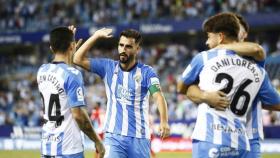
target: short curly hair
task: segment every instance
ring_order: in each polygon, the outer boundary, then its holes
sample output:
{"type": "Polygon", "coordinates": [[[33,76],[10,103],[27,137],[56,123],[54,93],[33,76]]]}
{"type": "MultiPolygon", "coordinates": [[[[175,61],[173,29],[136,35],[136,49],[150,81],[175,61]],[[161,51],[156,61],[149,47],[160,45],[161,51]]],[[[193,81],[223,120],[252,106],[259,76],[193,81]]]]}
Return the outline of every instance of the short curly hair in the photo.
{"type": "Polygon", "coordinates": [[[229,38],[233,40],[238,40],[239,28],[239,21],[235,15],[236,14],[230,13],[220,13],[210,17],[204,22],[203,27],[203,31],[209,33],[207,32],[217,33],[221,32],[225,34],[227,38],[229,38]]]}

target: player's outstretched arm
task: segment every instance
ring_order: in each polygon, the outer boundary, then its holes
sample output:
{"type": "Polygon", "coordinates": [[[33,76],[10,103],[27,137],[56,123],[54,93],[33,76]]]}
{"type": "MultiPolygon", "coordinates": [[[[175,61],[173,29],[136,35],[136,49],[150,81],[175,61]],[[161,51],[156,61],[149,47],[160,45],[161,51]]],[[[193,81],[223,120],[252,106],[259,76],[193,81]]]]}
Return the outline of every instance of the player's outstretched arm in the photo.
{"type": "Polygon", "coordinates": [[[101,140],[94,130],[89,117],[85,108],[83,107],[73,107],[75,108],[71,108],[71,112],[79,127],[95,144],[96,150],[100,155],[101,158],[103,158],[105,153],[105,149],[101,141],[101,140]]]}
{"type": "Polygon", "coordinates": [[[103,28],[98,30],[87,40],[86,40],[84,44],[75,52],[73,56],[73,60],[74,64],[75,64],[84,68],[88,70],[90,70],[90,62],[89,58],[86,57],[86,55],[89,50],[94,44],[98,39],[103,38],[108,38],[112,37],[112,29],[103,28]]]}
{"type": "Polygon", "coordinates": [[[177,93],[186,95],[186,94],[188,87],[188,86],[181,81],[178,81],[177,86],[177,93]]]}
{"type": "Polygon", "coordinates": [[[186,94],[188,98],[192,101],[197,104],[204,103],[202,102],[206,103],[214,108],[218,110],[225,110],[225,108],[229,106],[229,101],[226,96],[226,94],[221,91],[217,91],[209,92],[201,90],[198,86],[199,85],[190,85],[187,90],[186,94]]]}
{"type": "Polygon", "coordinates": [[[266,105],[262,105],[262,108],[267,110],[276,111],[280,111],[280,104],[278,105],[268,105],[270,106],[266,105]]]}
{"type": "Polygon", "coordinates": [[[168,113],[167,104],[165,99],[161,91],[160,90],[152,94],[153,99],[156,104],[157,104],[160,116],[160,137],[163,139],[169,136],[170,134],[170,128],[168,122],[168,113]]]}
{"type": "Polygon", "coordinates": [[[219,45],[215,48],[220,48],[227,49],[235,51],[238,55],[243,56],[248,56],[253,58],[257,61],[261,61],[265,60],[266,57],[264,49],[258,44],[251,42],[236,42],[238,43],[222,44],[219,45]]]}

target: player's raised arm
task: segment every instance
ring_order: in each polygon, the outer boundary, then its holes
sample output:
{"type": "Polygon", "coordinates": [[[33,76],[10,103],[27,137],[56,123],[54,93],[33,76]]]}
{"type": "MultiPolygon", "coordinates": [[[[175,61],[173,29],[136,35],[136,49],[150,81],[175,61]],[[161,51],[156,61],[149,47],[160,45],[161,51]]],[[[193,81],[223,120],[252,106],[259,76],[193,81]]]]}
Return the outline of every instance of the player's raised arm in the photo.
{"type": "Polygon", "coordinates": [[[88,70],[90,70],[90,61],[88,57],[86,57],[86,55],[89,50],[99,38],[108,38],[112,37],[112,29],[103,28],[99,30],[98,30],[87,40],[85,42],[75,53],[73,56],[73,60],[74,64],[75,64],[84,68],[88,70]]]}
{"type": "MultiPolygon", "coordinates": [[[[153,93],[152,94],[153,99],[156,104],[157,104],[160,116],[160,137],[163,139],[169,136],[170,134],[170,129],[168,123],[168,115],[167,104],[165,99],[159,87],[159,85],[152,85],[155,86],[151,89],[159,89],[153,93]]],[[[154,90],[149,90],[152,91],[154,90]]]]}
{"type": "Polygon", "coordinates": [[[92,141],[94,141],[96,149],[96,150],[100,155],[101,158],[103,158],[105,153],[105,149],[101,141],[101,140],[94,130],[91,123],[90,119],[85,108],[81,106],[79,107],[77,107],[71,108],[71,112],[79,127],[92,141]]]}
{"type": "Polygon", "coordinates": [[[258,44],[251,42],[236,42],[238,43],[222,44],[219,45],[215,48],[220,48],[227,49],[235,51],[238,55],[243,56],[248,56],[253,58],[257,61],[261,61],[265,60],[266,57],[264,49],[258,44]]]}

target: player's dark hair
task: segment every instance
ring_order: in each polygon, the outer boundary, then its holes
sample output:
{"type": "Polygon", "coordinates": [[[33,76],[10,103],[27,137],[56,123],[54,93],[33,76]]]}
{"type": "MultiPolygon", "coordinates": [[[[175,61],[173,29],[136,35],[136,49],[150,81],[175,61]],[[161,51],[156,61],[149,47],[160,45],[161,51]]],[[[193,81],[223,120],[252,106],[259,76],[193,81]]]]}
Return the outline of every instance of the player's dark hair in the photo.
{"type": "Polygon", "coordinates": [[[139,46],[142,42],[142,37],[139,31],[132,29],[127,29],[123,31],[122,31],[120,35],[121,36],[119,37],[124,36],[128,38],[133,38],[135,39],[135,43],[139,44],[139,46]]]}
{"type": "Polygon", "coordinates": [[[247,33],[249,32],[249,25],[245,19],[244,17],[239,14],[235,13],[235,15],[238,19],[240,23],[244,28],[247,33]]]}
{"type": "Polygon", "coordinates": [[[50,45],[52,48],[54,52],[66,52],[70,45],[74,40],[74,36],[72,31],[66,27],[58,27],[54,29],[50,32],[50,45]]]}
{"type": "Polygon", "coordinates": [[[203,31],[206,32],[218,33],[220,32],[224,33],[226,37],[232,39],[232,40],[236,40],[238,39],[239,29],[239,22],[237,18],[234,14],[230,13],[220,13],[213,16],[212,16],[205,21],[203,25],[203,31]]]}

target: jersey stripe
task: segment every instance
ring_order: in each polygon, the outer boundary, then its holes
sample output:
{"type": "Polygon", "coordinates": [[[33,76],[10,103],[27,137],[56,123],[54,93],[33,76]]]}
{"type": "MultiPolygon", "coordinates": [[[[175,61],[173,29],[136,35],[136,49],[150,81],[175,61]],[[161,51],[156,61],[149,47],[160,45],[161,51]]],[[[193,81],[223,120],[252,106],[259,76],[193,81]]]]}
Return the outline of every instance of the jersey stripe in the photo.
{"type": "MultiPolygon", "coordinates": [[[[122,130],[121,134],[123,135],[127,135],[128,131],[128,113],[127,106],[131,106],[130,105],[122,104],[122,114],[123,118],[122,123],[122,127],[121,131],[122,130]]],[[[129,86],[128,82],[129,74],[128,72],[123,72],[123,86],[125,89],[129,89],[128,85],[129,86]]]]}
{"type": "Polygon", "coordinates": [[[253,139],[256,138],[264,139],[263,127],[262,116],[262,105],[260,101],[257,103],[257,107],[256,114],[257,112],[256,116],[253,116],[254,119],[256,119],[257,128],[258,130],[257,129],[256,133],[253,134],[253,139]]]}
{"type": "Polygon", "coordinates": [[[111,94],[112,92],[111,99],[112,97],[112,102],[111,107],[112,111],[109,125],[108,130],[109,132],[113,132],[115,127],[115,124],[117,120],[116,119],[115,120],[117,111],[116,107],[116,103],[117,104],[115,95],[116,93],[116,86],[118,73],[114,73],[118,70],[118,66],[116,66],[115,69],[112,80],[111,88],[110,89],[112,90],[111,94]]]}
{"type": "Polygon", "coordinates": [[[64,133],[62,132],[59,136],[61,140],[60,141],[57,145],[57,155],[62,155],[62,146],[64,137],[64,133]]]}
{"type": "Polygon", "coordinates": [[[105,121],[103,129],[103,131],[106,131],[108,129],[111,116],[112,111],[110,110],[112,110],[111,106],[112,100],[111,93],[109,87],[109,83],[108,79],[111,79],[105,76],[104,79],[105,88],[107,97],[107,104],[105,117],[105,121]]]}
{"type": "Polygon", "coordinates": [[[206,63],[208,59],[208,55],[207,52],[202,52],[201,55],[202,53],[203,63],[203,64],[207,64],[206,63]]]}
{"type": "MultiPolygon", "coordinates": [[[[231,133],[230,136],[230,140],[229,141],[231,142],[229,142],[231,145],[231,147],[236,148],[238,148],[238,142],[239,142],[238,138],[238,134],[236,133],[231,133]]],[[[229,128],[234,130],[235,128],[236,130],[236,126],[234,124],[230,123],[228,124],[229,126],[229,128]]],[[[234,122],[234,120],[230,119],[229,118],[229,122],[234,122]]]]}
{"type": "MultiPolygon", "coordinates": [[[[128,125],[128,130],[127,135],[131,136],[135,136],[136,134],[136,125],[135,108],[135,97],[137,96],[133,95],[131,98],[132,104],[134,106],[130,106],[128,109],[128,122],[129,120],[128,125]]],[[[131,75],[129,77],[128,87],[135,87],[136,89],[136,84],[137,84],[134,78],[135,78],[136,71],[133,71],[131,75]]],[[[133,92],[136,93],[136,92],[137,91],[133,92]]]]}
{"type": "Polygon", "coordinates": [[[48,141],[46,143],[46,155],[51,155],[51,143],[52,142],[48,141]]]}
{"type": "MultiPolygon", "coordinates": [[[[141,93],[141,85],[137,90],[136,88],[135,101],[135,105],[134,110],[136,121],[136,137],[141,137],[141,116],[140,109],[141,93]]],[[[137,66],[136,74],[141,74],[141,69],[138,67],[137,66]]],[[[138,84],[136,80],[135,81],[135,85],[138,84]]]]}
{"type": "MultiPolygon", "coordinates": [[[[216,144],[221,144],[222,142],[222,130],[218,128],[216,128],[213,130],[213,143],[216,144]]],[[[221,124],[220,119],[220,117],[216,115],[212,115],[213,119],[213,124],[217,127],[217,126],[221,126],[224,124],[221,124]]]]}
{"type": "Polygon", "coordinates": [[[122,96],[124,92],[123,91],[124,87],[123,89],[123,73],[121,70],[117,75],[117,79],[115,91],[115,95],[112,96],[117,96],[113,98],[116,98],[116,114],[114,122],[115,122],[114,133],[116,133],[121,134],[122,130],[122,125],[125,120],[123,120],[123,104],[125,103],[122,103],[122,96]]]}
{"type": "MultiPolygon", "coordinates": [[[[230,142],[229,142],[228,138],[230,138],[230,134],[228,132],[222,131],[222,140],[221,144],[223,144],[227,146],[230,146],[230,142]]],[[[225,126],[226,127],[228,127],[228,120],[224,118],[220,117],[219,117],[221,124],[225,126]]]]}
{"type": "Polygon", "coordinates": [[[144,118],[145,122],[144,121],[145,125],[144,127],[145,129],[145,138],[150,139],[150,133],[151,135],[150,131],[149,120],[149,116],[148,111],[149,111],[148,107],[149,109],[148,105],[149,105],[148,103],[149,99],[149,95],[146,95],[145,99],[144,100],[145,104],[144,102],[145,107],[142,108],[145,108],[143,114],[144,114],[144,118]]]}
{"type": "Polygon", "coordinates": [[[206,137],[206,140],[210,142],[213,142],[214,134],[213,128],[210,126],[213,125],[214,122],[213,117],[210,113],[206,113],[206,119],[207,125],[207,129],[211,129],[213,130],[208,130],[206,137]]]}

